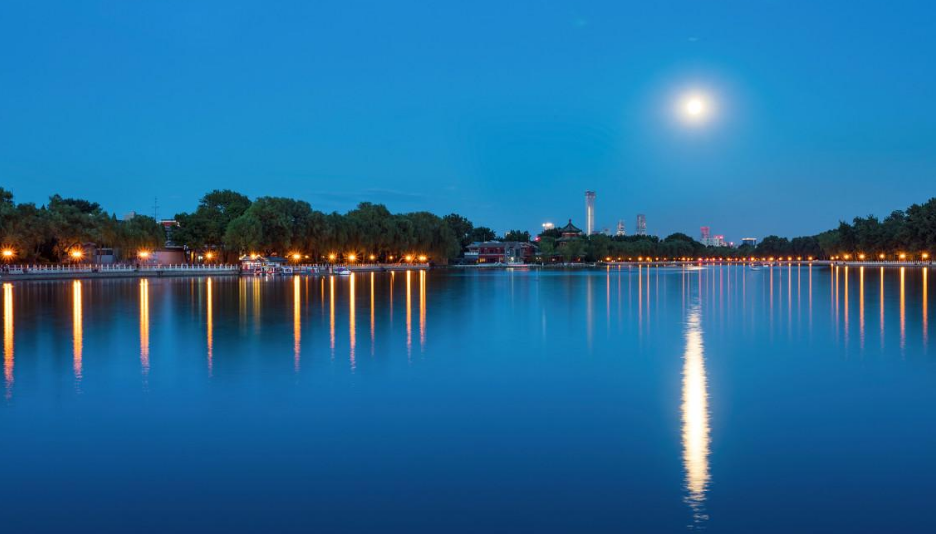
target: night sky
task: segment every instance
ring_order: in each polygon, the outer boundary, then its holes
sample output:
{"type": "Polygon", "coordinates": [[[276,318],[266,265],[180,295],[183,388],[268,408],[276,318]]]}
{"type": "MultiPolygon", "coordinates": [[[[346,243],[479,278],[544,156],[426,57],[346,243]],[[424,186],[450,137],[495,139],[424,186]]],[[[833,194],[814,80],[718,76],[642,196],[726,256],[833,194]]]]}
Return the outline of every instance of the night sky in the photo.
{"type": "Polygon", "coordinates": [[[613,228],[620,217],[632,233],[636,214],[645,212],[651,234],[685,231],[696,237],[702,224],[734,241],[745,236],[813,234],[857,215],[883,215],[936,195],[936,9],[931,2],[790,1],[576,2],[408,2],[402,1],[284,2],[69,2],[4,1],[0,16],[0,183],[22,201],[43,203],[52,192],[99,201],[109,211],[151,213],[157,196],[161,218],[192,209],[204,191],[228,187],[250,195],[291,196],[309,201],[315,209],[346,211],[362,200],[385,203],[393,211],[457,212],[500,232],[510,228],[537,229],[543,221],[584,223],[584,190],[597,191],[597,226],[613,228]],[[686,124],[674,110],[682,95],[695,91],[710,99],[711,115],[701,124],[686,124]]]}

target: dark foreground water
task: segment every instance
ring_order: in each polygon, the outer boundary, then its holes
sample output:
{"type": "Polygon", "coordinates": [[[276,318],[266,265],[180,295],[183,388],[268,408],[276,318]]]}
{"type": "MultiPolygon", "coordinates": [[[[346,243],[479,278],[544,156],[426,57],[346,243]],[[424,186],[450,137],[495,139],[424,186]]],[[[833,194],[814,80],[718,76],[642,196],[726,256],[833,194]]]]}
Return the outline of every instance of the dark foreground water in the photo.
{"type": "Polygon", "coordinates": [[[756,271],[743,268],[630,268],[571,272],[385,273],[328,278],[126,280],[3,284],[3,396],[0,406],[0,532],[653,532],[933,532],[936,491],[936,355],[931,347],[926,271],[919,269],[793,267],[756,271]]]}

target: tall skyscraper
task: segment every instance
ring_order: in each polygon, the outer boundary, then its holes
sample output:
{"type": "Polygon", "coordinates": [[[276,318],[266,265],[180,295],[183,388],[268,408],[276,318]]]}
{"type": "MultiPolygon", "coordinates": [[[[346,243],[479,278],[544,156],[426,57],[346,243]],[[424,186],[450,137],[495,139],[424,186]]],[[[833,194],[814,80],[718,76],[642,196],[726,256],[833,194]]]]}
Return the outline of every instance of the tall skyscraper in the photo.
{"type": "Polygon", "coordinates": [[[636,235],[642,236],[647,235],[647,231],[646,218],[644,214],[638,214],[637,216],[636,231],[636,235]]]}
{"type": "Polygon", "coordinates": [[[595,205],[596,193],[593,191],[585,191],[586,217],[586,235],[592,235],[595,231],[594,217],[595,213],[595,205]]]}
{"type": "Polygon", "coordinates": [[[701,238],[703,242],[710,237],[710,227],[708,226],[703,226],[700,228],[701,238]]]}
{"type": "Polygon", "coordinates": [[[617,224],[616,236],[625,236],[626,234],[625,225],[624,220],[619,220],[617,224]]]}

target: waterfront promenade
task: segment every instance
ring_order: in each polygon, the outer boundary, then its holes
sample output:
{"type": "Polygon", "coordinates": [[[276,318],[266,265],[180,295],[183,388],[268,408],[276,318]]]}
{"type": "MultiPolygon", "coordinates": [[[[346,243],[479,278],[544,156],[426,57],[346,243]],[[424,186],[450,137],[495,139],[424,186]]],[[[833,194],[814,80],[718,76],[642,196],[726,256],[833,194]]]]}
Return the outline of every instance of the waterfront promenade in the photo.
{"type": "MultiPolygon", "coordinates": [[[[7,282],[13,281],[81,279],[121,278],[181,277],[196,276],[253,276],[257,274],[252,270],[244,269],[240,265],[222,264],[194,265],[190,264],[148,265],[141,266],[120,264],[108,265],[78,264],[74,265],[6,265],[0,271],[0,280],[7,282]]],[[[427,270],[431,266],[424,264],[381,264],[331,265],[332,269],[346,268],[353,272],[371,272],[421,270],[427,270]]],[[[301,264],[266,274],[309,275],[307,274],[329,274],[329,265],[307,265],[301,264]]]]}

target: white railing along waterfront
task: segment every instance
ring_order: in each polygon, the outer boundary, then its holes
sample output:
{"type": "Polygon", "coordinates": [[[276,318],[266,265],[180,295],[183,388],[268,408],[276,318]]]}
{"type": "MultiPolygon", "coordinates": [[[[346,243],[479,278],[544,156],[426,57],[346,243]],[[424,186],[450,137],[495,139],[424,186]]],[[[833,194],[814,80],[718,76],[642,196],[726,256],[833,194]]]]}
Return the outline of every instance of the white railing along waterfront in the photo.
{"type": "Polygon", "coordinates": [[[6,274],[13,275],[36,274],[77,274],[100,273],[125,273],[141,271],[180,272],[231,272],[240,270],[240,265],[222,264],[162,264],[144,265],[122,264],[16,264],[0,266],[0,275],[6,274]]]}

